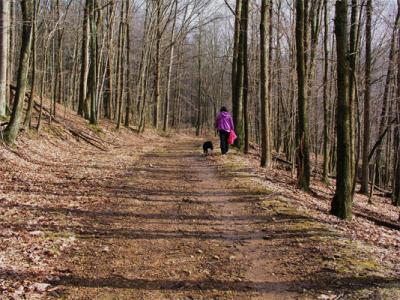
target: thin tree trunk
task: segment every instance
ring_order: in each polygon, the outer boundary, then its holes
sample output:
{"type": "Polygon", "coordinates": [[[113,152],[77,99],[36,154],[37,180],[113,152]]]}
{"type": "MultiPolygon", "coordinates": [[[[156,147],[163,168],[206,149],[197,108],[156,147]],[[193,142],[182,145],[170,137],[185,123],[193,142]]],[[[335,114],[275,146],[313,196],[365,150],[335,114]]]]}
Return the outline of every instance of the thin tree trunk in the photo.
{"type": "MultiPolygon", "coordinates": [[[[202,32],[202,28],[199,28],[198,49],[198,81],[197,110],[196,131],[196,136],[200,136],[201,124],[201,116],[202,104],[201,106],[202,98],[202,59],[201,57],[202,53],[201,48],[202,32]]],[[[200,23],[201,25],[201,21],[200,19],[200,23]]]]}
{"type": "MultiPolygon", "coordinates": [[[[350,36],[349,63],[349,83],[348,96],[351,110],[350,127],[353,128],[355,123],[354,116],[355,107],[358,106],[358,100],[355,96],[356,88],[356,64],[358,56],[359,33],[360,29],[359,22],[359,18],[361,15],[358,8],[359,4],[359,0],[352,0],[351,5],[351,13],[350,36]]],[[[355,142],[354,133],[352,130],[351,137],[351,150],[352,170],[353,184],[352,191],[354,195],[357,178],[358,158],[356,160],[355,142]]]]}
{"type": "Polygon", "coordinates": [[[367,0],[366,19],[366,39],[365,41],[366,45],[365,78],[365,87],[364,110],[364,125],[363,140],[362,163],[362,169],[361,186],[360,193],[368,194],[369,170],[369,163],[368,156],[369,152],[370,134],[370,109],[371,87],[371,61],[372,51],[371,47],[372,33],[372,0],[367,0]]]}
{"type": "MultiPolygon", "coordinates": [[[[395,22],[390,45],[389,60],[389,65],[387,70],[386,79],[383,97],[382,104],[379,129],[378,134],[378,145],[376,148],[375,166],[376,172],[377,184],[381,186],[380,172],[382,156],[382,146],[383,138],[379,138],[385,134],[383,133],[388,131],[388,127],[385,132],[385,127],[388,126],[387,115],[389,95],[390,85],[392,78],[395,51],[396,31],[398,30],[398,26],[400,17],[400,9],[398,11],[395,22]]],[[[369,156],[371,157],[371,153],[369,156]]]]}
{"type": "Polygon", "coordinates": [[[163,130],[163,131],[167,131],[169,122],[170,99],[171,90],[171,86],[172,68],[174,60],[175,40],[175,28],[177,16],[178,3],[177,0],[175,0],[174,5],[174,17],[173,21],[172,28],[170,43],[171,44],[170,55],[167,74],[167,88],[165,97],[164,108],[163,130]]]}
{"type": "Polygon", "coordinates": [[[89,1],[89,11],[90,33],[90,57],[89,78],[88,76],[89,82],[89,89],[88,94],[90,101],[90,124],[95,125],[98,123],[97,116],[97,36],[96,9],[97,5],[96,0],[86,0],[89,1]]]}
{"type": "Polygon", "coordinates": [[[7,71],[9,59],[9,45],[10,11],[10,0],[3,0],[0,4],[0,57],[0,117],[4,117],[6,115],[7,99],[7,71]]]}
{"type": "Polygon", "coordinates": [[[249,1],[245,1],[243,4],[243,21],[242,26],[243,24],[243,39],[242,44],[243,50],[243,115],[244,119],[243,122],[244,126],[243,130],[244,140],[244,153],[249,153],[249,122],[250,124],[249,117],[249,101],[248,97],[249,93],[249,76],[248,65],[249,67],[248,60],[248,29],[249,1]]]}
{"type": "Polygon", "coordinates": [[[29,63],[31,50],[32,34],[33,5],[33,0],[21,0],[21,6],[23,22],[22,31],[22,39],[18,72],[16,94],[10,121],[4,132],[4,141],[8,144],[13,144],[19,132],[20,126],[20,122],[23,112],[23,107],[29,67],[29,63]]]}
{"type": "Polygon", "coordinates": [[[80,82],[79,97],[78,114],[85,117],[87,90],[87,85],[89,70],[89,47],[90,43],[89,34],[90,30],[89,21],[89,4],[87,0],[85,7],[83,25],[82,45],[81,54],[81,73],[80,82]]]}
{"type": "Polygon", "coordinates": [[[267,46],[269,41],[268,32],[268,26],[270,21],[269,10],[270,0],[263,0],[261,6],[260,40],[260,47],[261,51],[260,56],[260,77],[261,95],[261,167],[269,167],[272,159],[271,148],[269,136],[270,127],[269,114],[269,104],[268,83],[269,79],[268,76],[269,50],[267,46]]]}
{"type": "MultiPolygon", "coordinates": [[[[393,197],[392,195],[394,205],[400,206],[400,71],[398,71],[397,76],[397,87],[396,94],[397,102],[396,108],[397,126],[395,130],[395,148],[394,150],[396,154],[396,158],[394,166],[393,179],[393,197]]],[[[397,61],[397,69],[400,70],[400,52],[398,50],[397,61]]],[[[398,30],[398,49],[400,50],[400,30],[398,30]]],[[[397,1],[398,7],[399,12],[400,10],[400,0],[397,1]]]]}
{"type": "Polygon", "coordinates": [[[323,89],[323,95],[324,101],[323,99],[324,111],[324,132],[323,137],[324,135],[323,146],[323,182],[328,183],[329,164],[328,163],[329,155],[328,151],[329,147],[329,125],[330,123],[328,109],[329,102],[328,93],[328,82],[329,60],[329,56],[328,43],[329,35],[328,4],[328,0],[324,0],[324,66],[323,89]]]}
{"type": "Polygon", "coordinates": [[[24,121],[23,126],[25,129],[29,127],[30,129],[31,125],[31,117],[34,101],[35,92],[36,80],[36,23],[37,11],[38,7],[40,4],[40,0],[33,0],[34,2],[34,6],[32,28],[32,50],[31,48],[32,54],[32,72],[31,91],[29,96],[28,107],[25,117],[24,121]]]}
{"type": "Polygon", "coordinates": [[[161,24],[161,10],[162,0],[156,1],[157,17],[156,32],[157,30],[156,41],[155,66],[154,73],[154,107],[153,126],[158,129],[159,126],[159,122],[161,106],[160,91],[161,64],[161,41],[162,37],[161,24]]]}
{"type": "Polygon", "coordinates": [[[126,8],[124,7],[125,2],[123,0],[121,11],[121,17],[119,33],[119,37],[118,62],[117,61],[118,69],[117,71],[118,75],[118,100],[117,104],[118,108],[117,115],[117,129],[120,129],[122,122],[122,112],[124,96],[124,68],[123,58],[125,43],[125,33],[124,35],[125,25],[124,12],[126,8]]]}
{"type": "Polygon", "coordinates": [[[237,0],[236,5],[235,27],[234,46],[234,53],[232,69],[232,76],[236,76],[232,80],[233,93],[232,102],[232,111],[233,119],[235,126],[236,133],[238,137],[235,142],[235,146],[236,146],[240,149],[243,145],[243,58],[244,60],[243,51],[243,34],[245,29],[243,27],[244,5],[248,5],[247,1],[237,0]]]}
{"type": "Polygon", "coordinates": [[[126,62],[127,67],[126,70],[126,77],[127,97],[126,102],[125,123],[125,127],[129,127],[130,123],[131,105],[132,101],[131,97],[130,78],[130,65],[131,61],[130,56],[131,47],[130,42],[131,44],[130,33],[130,26],[128,21],[129,7],[129,0],[126,0],[126,14],[125,18],[126,22],[125,29],[126,27],[126,53],[127,57],[126,62]]]}
{"type": "Polygon", "coordinates": [[[43,68],[41,80],[40,95],[40,108],[39,112],[38,121],[36,128],[37,131],[39,131],[41,126],[41,122],[43,114],[43,102],[45,86],[46,75],[47,61],[47,57],[48,47],[49,46],[45,45],[44,50],[44,58],[43,65],[42,70],[43,68]]]}
{"type": "Polygon", "coordinates": [[[297,0],[296,5],[296,37],[297,59],[298,98],[298,108],[297,139],[298,143],[297,156],[297,160],[298,170],[297,174],[299,187],[305,191],[309,191],[310,179],[309,143],[308,130],[308,103],[306,89],[306,68],[305,63],[306,61],[304,44],[307,37],[304,29],[305,19],[305,9],[303,0],[297,0]]]}

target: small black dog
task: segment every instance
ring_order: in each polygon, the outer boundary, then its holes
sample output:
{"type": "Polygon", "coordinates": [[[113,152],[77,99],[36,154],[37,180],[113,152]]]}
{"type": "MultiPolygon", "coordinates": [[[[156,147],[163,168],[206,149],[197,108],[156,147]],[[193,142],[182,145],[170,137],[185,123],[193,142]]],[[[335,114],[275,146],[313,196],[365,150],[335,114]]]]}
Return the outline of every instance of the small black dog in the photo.
{"type": "Polygon", "coordinates": [[[203,150],[205,155],[212,155],[213,149],[213,143],[210,141],[206,141],[203,145],[203,150]]]}

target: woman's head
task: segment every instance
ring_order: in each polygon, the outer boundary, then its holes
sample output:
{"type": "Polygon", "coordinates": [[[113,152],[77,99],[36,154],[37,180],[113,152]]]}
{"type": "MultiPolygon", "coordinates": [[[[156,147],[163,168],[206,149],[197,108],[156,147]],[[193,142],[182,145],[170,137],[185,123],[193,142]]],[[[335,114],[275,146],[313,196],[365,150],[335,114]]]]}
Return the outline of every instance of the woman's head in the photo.
{"type": "Polygon", "coordinates": [[[223,106],[220,108],[220,112],[227,112],[228,111],[226,107],[224,106],[223,106]]]}

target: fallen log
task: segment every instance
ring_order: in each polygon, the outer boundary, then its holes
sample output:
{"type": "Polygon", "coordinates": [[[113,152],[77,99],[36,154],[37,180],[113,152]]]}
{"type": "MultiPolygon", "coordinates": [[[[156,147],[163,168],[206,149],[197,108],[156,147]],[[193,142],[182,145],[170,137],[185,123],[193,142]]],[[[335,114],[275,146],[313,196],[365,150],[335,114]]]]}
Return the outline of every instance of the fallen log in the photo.
{"type": "Polygon", "coordinates": [[[364,213],[358,212],[354,212],[354,215],[368,220],[375,223],[377,225],[386,227],[391,229],[400,230],[400,224],[391,221],[385,220],[379,219],[379,218],[374,216],[370,216],[364,213]]]}
{"type": "MultiPolygon", "coordinates": [[[[79,131],[64,124],[65,127],[68,132],[72,134],[72,135],[81,139],[87,143],[103,151],[107,151],[107,150],[101,143],[101,141],[95,139],[79,131]]],[[[39,111],[40,109],[40,104],[35,101],[34,104],[34,108],[39,111]]],[[[42,107],[43,112],[44,112],[50,116],[50,112],[43,106],[42,107]]],[[[62,125],[62,123],[58,120],[52,116],[52,120],[56,123],[62,125]]]]}

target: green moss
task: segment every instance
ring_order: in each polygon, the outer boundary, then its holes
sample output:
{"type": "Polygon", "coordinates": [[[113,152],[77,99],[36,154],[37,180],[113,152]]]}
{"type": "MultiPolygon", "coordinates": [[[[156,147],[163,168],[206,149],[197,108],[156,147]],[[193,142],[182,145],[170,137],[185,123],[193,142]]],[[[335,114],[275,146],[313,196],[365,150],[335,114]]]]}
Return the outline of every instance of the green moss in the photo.
{"type": "Polygon", "coordinates": [[[64,138],[66,134],[65,128],[64,128],[60,126],[54,125],[50,125],[43,128],[45,132],[49,133],[49,134],[59,138],[64,138]]]}
{"type": "Polygon", "coordinates": [[[322,224],[311,220],[301,220],[299,221],[295,221],[297,222],[288,225],[291,230],[296,231],[301,231],[299,232],[314,230],[326,230],[328,234],[329,230],[322,224]]]}
{"type": "Polygon", "coordinates": [[[62,238],[66,239],[75,237],[75,234],[71,232],[67,231],[54,232],[52,231],[46,231],[45,233],[45,237],[48,239],[55,239],[62,238]]]}
{"type": "Polygon", "coordinates": [[[102,128],[97,124],[88,124],[89,129],[93,132],[99,136],[105,135],[104,134],[104,132],[102,128]]]}
{"type": "Polygon", "coordinates": [[[26,132],[28,138],[31,139],[37,139],[39,138],[39,134],[37,130],[35,129],[28,129],[26,132]]]}
{"type": "Polygon", "coordinates": [[[10,118],[10,116],[0,116],[0,122],[8,122],[10,118]]]}

